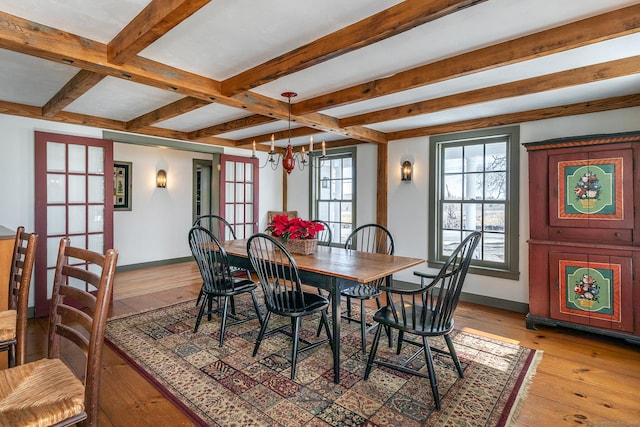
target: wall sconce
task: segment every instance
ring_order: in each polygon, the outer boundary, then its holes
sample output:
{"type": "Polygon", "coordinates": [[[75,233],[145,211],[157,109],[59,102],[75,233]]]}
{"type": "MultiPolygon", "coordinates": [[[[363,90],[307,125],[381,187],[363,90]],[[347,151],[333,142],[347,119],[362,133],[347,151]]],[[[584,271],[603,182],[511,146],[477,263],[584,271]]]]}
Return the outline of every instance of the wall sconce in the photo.
{"type": "Polygon", "coordinates": [[[409,182],[412,181],[412,165],[410,161],[409,160],[405,160],[402,164],[401,169],[401,180],[405,182],[409,182]]]}
{"type": "Polygon", "coordinates": [[[161,169],[157,171],[156,184],[158,188],[166,188],[167,180],[166,171],[161,169]]]}

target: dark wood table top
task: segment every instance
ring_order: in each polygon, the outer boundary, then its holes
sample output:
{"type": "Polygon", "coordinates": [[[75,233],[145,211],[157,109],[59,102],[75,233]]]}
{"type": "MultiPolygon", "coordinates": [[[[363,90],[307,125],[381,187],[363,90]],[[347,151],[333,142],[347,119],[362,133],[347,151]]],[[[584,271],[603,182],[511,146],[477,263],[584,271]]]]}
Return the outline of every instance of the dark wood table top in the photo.
{"type": "MultiPolygon", "coordinates": [[[[334,247],[318,246],[315,253],[308,255],[292,254],[299,269],[349,280],[362,283],[367,283],[417,265],[422,264],[424,260],[417,258],[363,252],[334,247]]],[[[247,239],[240,239],[223,242],[222,246],[228,254],[244,257],[248,257],[246,247],[247,239]]]]}

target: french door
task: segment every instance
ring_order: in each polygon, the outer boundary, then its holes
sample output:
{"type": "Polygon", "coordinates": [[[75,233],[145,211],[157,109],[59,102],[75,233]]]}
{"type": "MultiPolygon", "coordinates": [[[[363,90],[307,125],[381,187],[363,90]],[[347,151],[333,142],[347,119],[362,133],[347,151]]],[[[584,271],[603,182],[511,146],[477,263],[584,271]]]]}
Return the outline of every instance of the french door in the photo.
{"type": "MultiPolygon", "coordinates": [[[[35,292],[35,316],[39,317],[48,315],[59,242],[62,237],[70,237],[72,245],[102,253],[113,246],[113,142],[108,140],[41,132],[35,132],[35,230],[39,235],[39,243],[36,255],[34,284],[35,292]]],[[[85,282],[77,282],[70,285],[92,291],[85,282]]]]}
{"type": "Polygon", "coordinates": [[[258,231],[258,197],[259,183],[258,160],[246,157],[226,155],[222,154],[220,158],[220,214],[233,226],[237,239],[247,238],[258,231]]]}

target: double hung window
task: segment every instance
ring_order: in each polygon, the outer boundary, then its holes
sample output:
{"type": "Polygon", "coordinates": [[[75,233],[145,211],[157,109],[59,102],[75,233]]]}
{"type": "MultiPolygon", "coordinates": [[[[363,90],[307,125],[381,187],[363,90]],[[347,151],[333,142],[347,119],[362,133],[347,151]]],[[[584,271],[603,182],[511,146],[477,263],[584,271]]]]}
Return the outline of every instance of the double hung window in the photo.
{"type": "Polygon", "coordinates": [[[515,279],[518,275],[518,212],[519,204],[518,187],[519,131],[517,127],[470,132],[431,138],[430,165],[430,206],[431,219],[429,262],[434,267],[441,265],[466,235],[474,231],[482,231],[482,241],[478,246],[472,262],[472,271],[476,273],[515,279]]]}
{"type": "Polygon", "coordinates": [[[317,156],[312,157],[313,165],[311,176],[311,208],[312,218],[322,220],[328,223],[332,232],[332,244],[338,246],[343,245],[354,227],[355,187],[355,148],[328,151],[325,159],[321,159],[317,156]]]}

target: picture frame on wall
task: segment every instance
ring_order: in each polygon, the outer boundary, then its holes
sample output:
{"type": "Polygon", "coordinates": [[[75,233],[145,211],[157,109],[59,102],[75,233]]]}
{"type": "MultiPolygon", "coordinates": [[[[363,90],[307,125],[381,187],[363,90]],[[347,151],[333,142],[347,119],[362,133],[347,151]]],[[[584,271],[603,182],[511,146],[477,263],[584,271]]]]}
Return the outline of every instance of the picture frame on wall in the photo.
{"type": "Polygon", "coordinates": [[[114,173],[113,177],[114,199],[114,210],[119,211],[132,211],[132,163],[128,162],[114,161],[114,173]]]}

